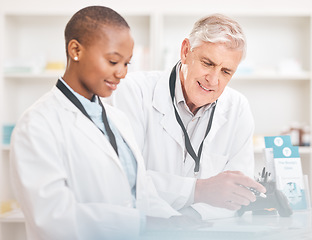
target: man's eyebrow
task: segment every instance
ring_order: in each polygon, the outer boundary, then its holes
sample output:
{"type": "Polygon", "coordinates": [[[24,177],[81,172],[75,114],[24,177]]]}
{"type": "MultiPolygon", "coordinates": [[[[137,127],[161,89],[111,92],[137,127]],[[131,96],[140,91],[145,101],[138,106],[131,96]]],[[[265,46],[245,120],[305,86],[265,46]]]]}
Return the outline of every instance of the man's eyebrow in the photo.
{"type": "MultiPolygon", "coordinates": [[[[203,57],[201,58],[205,61],[207,61],[211,64],[215,66],[219,65],[217,64],[213,61],[207,57],[203,57]]],[[[228,68],[224,68],[222,69],[228,72],[233,72],[233,70],[228,68]]]]}
{"type": "Polygon", "coordinates": [[[224,70],[231,73],[234,72],[232,69],[227,68],[223,68],[223,70],[224,70]]]}
{"type": "Polygon", "coordinates": [[[216,63],[207,57],[202,57],[202,59],[209,62],[210,64],[217,65],[216,63]]]}

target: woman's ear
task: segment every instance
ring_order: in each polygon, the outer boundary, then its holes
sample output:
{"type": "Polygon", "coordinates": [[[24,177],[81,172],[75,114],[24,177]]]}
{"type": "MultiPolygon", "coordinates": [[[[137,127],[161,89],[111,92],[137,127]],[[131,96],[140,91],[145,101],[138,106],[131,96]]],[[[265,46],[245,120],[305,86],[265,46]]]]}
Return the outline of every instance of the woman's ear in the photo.
{"type": "Polygon", "coordinates": [[[67,49],[68,47],[68,52],[69,58],[73,61],[79,61],[81,55],[81,51],[82,47],[81,45],[76,39],[72,39],[68,44],[67,49]]]}
{"type": "Polygon", "coordinates": [[[186,58],[188,54],[191,50],[190,43],[188,38],[185,38],[182,43],[181,50],[181,54],[180,52],[181,58],[181,63],[184,64],[185,64],[186,58]]]}

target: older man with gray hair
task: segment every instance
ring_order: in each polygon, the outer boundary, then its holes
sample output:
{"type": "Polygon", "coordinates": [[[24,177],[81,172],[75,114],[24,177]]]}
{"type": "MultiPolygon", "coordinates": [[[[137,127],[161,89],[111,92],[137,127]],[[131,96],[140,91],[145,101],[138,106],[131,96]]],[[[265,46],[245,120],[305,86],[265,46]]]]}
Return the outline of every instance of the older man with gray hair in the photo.
{"type": "Polygon", "coordinates": [[[161,196],[175,208],[185,213],[198,212],[203,219],[229,216],[233,216],[236,210],[256,200],[255,194],[248,189],[252,188],[264,193],[266,188],[253,180],[254,164],[253,142],[254,122],[247,99],[242,94],[227,86],[246,52],[246,43],[245,36],[239,24],[235,21],[223,15],[217,14],[200,19],[196,22],[188,38],[183,40],[180,53],[180,60],[173,68],[171,72],[145,72],[129,73],[113,96],[112,103],[124,111],[130,119],[136,133],[137,140],[143,154],[148,172],[152,177],[161,196]]]}

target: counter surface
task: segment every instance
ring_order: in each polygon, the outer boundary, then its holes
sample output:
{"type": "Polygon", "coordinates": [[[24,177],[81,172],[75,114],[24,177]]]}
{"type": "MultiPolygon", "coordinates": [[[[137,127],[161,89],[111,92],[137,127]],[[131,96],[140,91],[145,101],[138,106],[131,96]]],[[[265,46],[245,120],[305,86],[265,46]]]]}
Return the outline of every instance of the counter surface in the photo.
{"type": "Polygon", "coordinates": [[[253,215],[252,212],[246,212],[243,216],[230,218],[209,220],[211,226],[199,227],[194,230],[187,230],[181,229],[162,231],[151,231],[146,233],[142,236],[142,240],[154,240],[158,239],[167,240],[177,239],[182,240],[205,239],[211,240],[216,239],[224,239],[231,240],[236,239],[245,240],[250,239],[254,240],[258,239],[267,240],[291,240],[312,239],[312,210],[307,210],[303,211],[295,211],[291,217],[281,217],[278,215],[253,215]]]}

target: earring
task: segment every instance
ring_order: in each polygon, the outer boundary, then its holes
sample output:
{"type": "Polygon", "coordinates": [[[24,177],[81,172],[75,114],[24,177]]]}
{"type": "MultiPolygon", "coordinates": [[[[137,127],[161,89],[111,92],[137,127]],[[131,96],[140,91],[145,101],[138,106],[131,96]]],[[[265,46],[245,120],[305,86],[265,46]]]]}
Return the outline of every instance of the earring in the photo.
{"type": "Polygon", "coordinates": [[[76,55],[74,58],[75,61],[78,61],[78,57],[76,55]]]}

